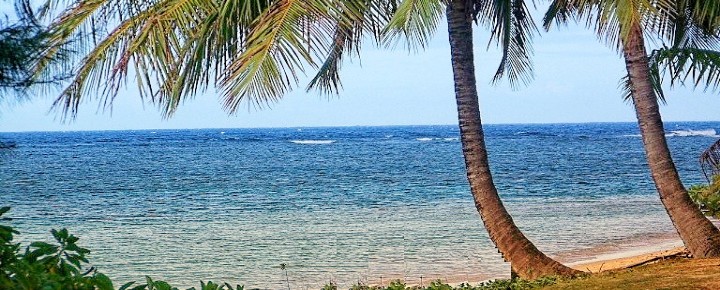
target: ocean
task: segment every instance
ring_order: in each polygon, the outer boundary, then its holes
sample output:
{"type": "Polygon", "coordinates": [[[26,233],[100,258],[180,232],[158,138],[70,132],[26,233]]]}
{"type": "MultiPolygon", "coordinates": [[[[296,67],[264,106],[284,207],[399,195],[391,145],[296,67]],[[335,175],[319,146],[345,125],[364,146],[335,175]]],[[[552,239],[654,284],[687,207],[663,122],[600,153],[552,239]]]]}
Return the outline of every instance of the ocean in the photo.
{"type": "MultiPolygon", "coordinates": [[[[473,281],[509,276],[509,269],[488,238],[472,202],[466,179],[457,126],[391,126],[387,127],[352,127],[0,133],[0,141],[15,142],[16,148],[0,150],[0,205],[11,205],[12,224],[21,232],[21,241],[50,240],[50,228],[66,228],[81,238],[79,244],[91,250],[90,262],[120,285],[129,281],[143,281],[145,274],[183,287],[198,286],[200,280],[245,285],[249,288],[276,289],[317,289],[331,281],[347,288],[354,283],[378,284],[400,278],[412,283],[441,279],[448,282],[473,281]]],[[[661,204],[645,163],[641,138],[635,123],[594,123],[578,124],[486,125],[485,130],[493,176],[504,202],[519,228],[542,250],[566,263],[606,251],[678,240],[673,228],[661,204]]],[[[668,141],[685,186],[705,181],[698,162],[699,154],[719,138],[720,122],[666,123],[668,141]]]]}

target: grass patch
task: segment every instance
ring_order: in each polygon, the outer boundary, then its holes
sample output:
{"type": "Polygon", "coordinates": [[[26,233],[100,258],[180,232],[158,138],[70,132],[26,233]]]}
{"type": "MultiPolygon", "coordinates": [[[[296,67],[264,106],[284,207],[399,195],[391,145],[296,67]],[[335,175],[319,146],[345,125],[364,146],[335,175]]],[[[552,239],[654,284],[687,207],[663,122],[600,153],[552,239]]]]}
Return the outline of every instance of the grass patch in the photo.
{"type": "Polygon", "coordinates": [[[542,289],[720,289],[720,258],[710,259],[694,259],[677,258],[666,260],[653,264],[627,269],[617,270],[600,273],[581,278],[562,281],[542,289]]]}

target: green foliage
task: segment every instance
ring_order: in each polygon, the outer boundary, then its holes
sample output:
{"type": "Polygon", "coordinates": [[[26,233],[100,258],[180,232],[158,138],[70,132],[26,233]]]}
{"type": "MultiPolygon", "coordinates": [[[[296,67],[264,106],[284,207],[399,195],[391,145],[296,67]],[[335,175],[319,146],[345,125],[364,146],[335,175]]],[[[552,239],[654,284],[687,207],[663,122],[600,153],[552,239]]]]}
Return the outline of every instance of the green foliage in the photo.
{"type": "Polygon", "coordinates": [[[501,290],[508,289],[516,290],[525,289],[536,289],[552,285],[558,282],[558,277],[545,277],[535,280],[512,279],[506,280],[496,280],[483,283],[478,286],[474,288],[460,288],[463,289],[501,290]]]}
{"type": "MultiPolygon", "coordinates": [[[[178,290],[178,288],[172,286],[164,281],[153,281],[150,277],[146,277],[146,284],[139,285],[134,287],[132,287],[135,282],[130,282],[126,284],[119,288],[119,290],[178,290]]],[[[244,286],[238,285],[234,288],[228,283],[220,284],[216,284],[210,281],[207,284],[201,281],[201,285],[199,289],[193,287],[186,290],[244,290],[244,286]]]]}
{"type": "Polygon", "coordinates": [[[60,71],[42,76],[34,76],[32,67],[34,63],[42,60],[51,63],[61,62],[67,54],[67,50],[58,50],[54,57],[44,58],[40,53],[49,48],[48,43],[48,34],[43,30],[47,29],[36,18],[34,12],[29,8],[32,4],[30,0],[15,0],[6,2],[13,2],[15,10],[15,15],[2,14],[5,20],[0,17],[0,105],[7,103],[11,105],[23,101],[46,88],[59,85],[65,79],[69,78],[68,74],[60,71]]]}
{"type": "MultiPolygon", "coordinates": [[[[349,290],[513,290],[538,289],[547,286],[553,285],[559,282],[559,278],[555,277],[547,277],[530,281],[529,280],[515,279],[500,279],[481,283],[475,286],[465,283],[453,287],[439,280],[433,281],[428,285],[423,287],[417,286],[408,286],[401,281],[397,280],[391,282],[386,286],[370,286],[362,284],[353,285],[349,290]]],[[[336,285],[327,285],[322,289],[337,289],[336,285]],[[330,286],[335,287],[336,288],[327,288],[330,286]]]]}
{"type": "Polygon", "coordinates": [[[698,205],[705,215],[720,218],[720,175],[716,175],[712,177],[712,182],[708,185],[694,185],[689,188],[688,192],[692,200],[698,205]]]}
{"type": "Polygon", "coordinates": [[[359,282],[358,284],[353,285],[348,289],[351,290],[369,290],[374,289],[369,286],[359,282]]]}
{"type": "MultiPolygon", "coordinates": [[[[19,233],[11,227],[6,225],[0,225],[0,278],[0,289],[87,289],[112,290],[113,286],[109,278],[91,268],[83,272],[82,264],[88,262],[85,256],[90,251],[77,245],[78,238],[72,235],[65,229],[59,231],[53,230],[52,234],[56,243],[52,244],[44,242],[33,242],[22,251],[19,243],[13,243],[14,235],[19,233]]],[[[0,221],[9,221],[1,215],[9,211],[9,207],[3,207],[0,211],[0,221]]]]}
{"type": "Polygon", "coordinates": [[[450,285],[442,283],[440,280],[437,280],[430,283],[430,285],[425,289],[432,290],[451,290],[454,288],[450,286],[450,285]]]}

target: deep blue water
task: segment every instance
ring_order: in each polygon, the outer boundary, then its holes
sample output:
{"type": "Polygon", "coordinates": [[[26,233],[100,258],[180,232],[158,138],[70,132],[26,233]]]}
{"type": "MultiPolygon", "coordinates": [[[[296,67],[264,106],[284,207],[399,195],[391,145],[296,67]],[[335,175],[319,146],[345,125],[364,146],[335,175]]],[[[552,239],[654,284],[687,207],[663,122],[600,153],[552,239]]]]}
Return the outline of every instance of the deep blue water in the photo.
{"type": "MultiPolygon", "coordinates": [[[[360,280],[377,284],[379,277],[443,277],[449,280],[504,275],[508,271],[485,234],[470,197],[456,126],[404,126],[400,127],[373,127],[63,132],[0,133],[0,141],[15,141],[17,148],[0,150],[0,205],[12,205],[12,218],[26,239],[47,239],[50,228],[67,227],[81,237],[81,243],[93,250],[91,261],[101,270],[122,281],[139,280],[148,274],[187,286],[201,279],[221,280],[257,287],[282,288],[285,279],[277,264],[287,263],[293,288],[315,287],[331,280],[347,284],[360,280]]],[[[620,244],[643,236],[672,234],[673,230],[660,204],[646,167],[641,140],[635,123],[600,123],[596,124],[486,125],[486,136],[495,182],[515,221],[541,249],[558,256],[610,243],[620,244]]],[[[719,137],[720,122],[667,123],[668,142],[685,185],[704,181],[697,159],[700,153],[719,137]]]]}

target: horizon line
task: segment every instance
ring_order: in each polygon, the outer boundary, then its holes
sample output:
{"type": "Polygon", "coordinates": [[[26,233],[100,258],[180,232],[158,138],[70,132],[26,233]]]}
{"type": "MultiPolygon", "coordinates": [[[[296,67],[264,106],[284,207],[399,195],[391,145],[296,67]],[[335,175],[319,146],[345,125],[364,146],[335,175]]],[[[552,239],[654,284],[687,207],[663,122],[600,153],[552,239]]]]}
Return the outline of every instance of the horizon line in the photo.
{"type": "MultiPolygon", "coordinates": [[[[399,124],[377,125],[329,125],[289,126],[285,127],[281,126],[253,127],[209,127],[187,128],[153,128],[131,129],[97,129],[61,130],[50,130],[42,131],[36,130],[4,131],[0,131],[0,134],[5,133],[34,133],[65,132],[69,133],[78,132],[111,132],[115,131],[119,132],[124,131],[162,131],[185,130],[221,130],[244,129],[302,129],[325,128],[348,128],[367,127],[371,128],[376,127],[402,127],[425,126],[459,126],[455,124],[399,124]]],[[[637,121],[589,121],[587,122],[548,122],[526,123],[488,123],[482,125],[484,126],[509,125],[565,125],[588,124],[637,124],[637,121]]],[[[705,123],[720,122],[720,120],[714,120],[710,121],[706,120],[700,121],[694,120],[692,121],[663,121],[664,124],[673,123],[705,123]]]]}

